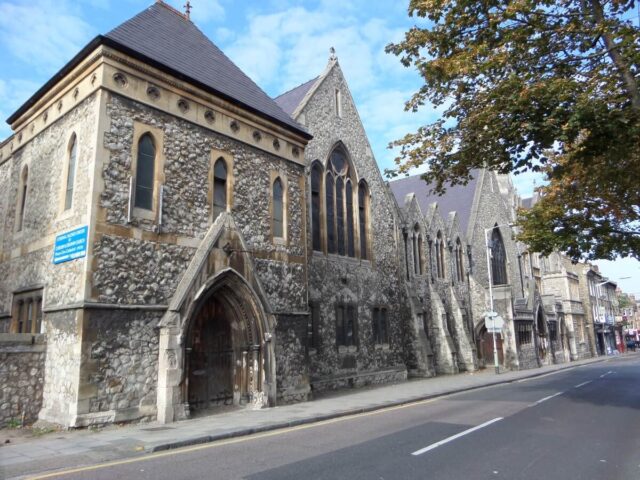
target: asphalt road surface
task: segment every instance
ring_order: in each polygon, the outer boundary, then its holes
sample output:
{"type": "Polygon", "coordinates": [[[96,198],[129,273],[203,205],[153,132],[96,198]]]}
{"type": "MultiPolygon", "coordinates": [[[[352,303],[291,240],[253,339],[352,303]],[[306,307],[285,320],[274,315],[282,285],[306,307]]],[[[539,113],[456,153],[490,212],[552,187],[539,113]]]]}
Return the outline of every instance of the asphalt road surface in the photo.
{"type": "Polygon", "coordinates": [[[357,416],[157,454],[110,464],[87,467],[46,478],[83,479],[247,479],[254,480],[291,479],[484,479],[587,480],[640,479],[640,360],[622,359],[564,371],[550,375],[357,416]]]}

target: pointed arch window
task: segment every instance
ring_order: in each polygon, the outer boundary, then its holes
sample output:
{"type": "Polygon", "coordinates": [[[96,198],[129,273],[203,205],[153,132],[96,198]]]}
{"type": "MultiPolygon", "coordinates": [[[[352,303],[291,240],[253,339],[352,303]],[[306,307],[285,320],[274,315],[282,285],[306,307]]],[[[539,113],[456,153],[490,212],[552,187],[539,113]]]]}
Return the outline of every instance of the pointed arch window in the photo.
{"type": "Polygon", "coordinates": [[[221,157],[216,160],[214,167],[213,194],[213,220],[215,221],[219,214],[227,210],[227,165],[224,159],[221,157]]]}
{"type": "Polygon", "coordinates": [[[142,209],[153,210],[154,176],[156,149],[152,136],[146,132],[140,139],[138,143],[138,149],[135,184],[135,197],[134,206],[142,209]]]}
{"type": "Polygon", "coordinates": [[[414,227],[413,244],[414,271],[415,275],[423,275],[422,247],[423,249],[422,239],[419,225],[417,223],[414,227]]]}
{"type": "Polygon", "coordinates": [[[16,230],[21,231],[23,227],[25,215],[27,195],[28,189],[28,167],[25,165],[22,172],[21,178],[21,182],[19,192],[18,206],[17,213],[17,223],[16,230]]]}
{"type": "Polygon", "coordinates": [[[455,248],[455,256],[454,254],[457,279],[459,283],[464,283],[464,272],[463,253],[463,249],[461,240],[457,237],[455,248]]]}
{"type": "Polygon", "coordinates": [[[273,229],[273,238],[284,238],[284,192],[282,180],[278,176],[273,183],[273,217],[272,221],[273,229]]]}
{"type": "Polygon", "coordinates": [[[491,263],[492,285],[503,285],[508,284],[506,264],[506,253],[504,243],[499,228],[495,227],[492,231],[490,248],[491,252],[491,263]]]}
{"type": "Polygon", "coordinates": [[[363,259],[370,259],[370,251],[367,232],[369,231],[369,194],[368,187],[365,181],[361,180],[358,185],[358,203],[360,247],[360,257],[363,259]]]}
{"type": "Polygon", "coordinates": [[[444,248],[444,239],[441,231],[438,231],[436,237],[435,249],[436,259],[436,272],[438,278],[445,278],[444,248]]]}
{"type": "Polygon", "coordinates": [[[65,195],[64,209],[65,211],[70,209],[72,205],[76,166],[77,156],[77,138],[75,133],[73,133],[69,143],[68,156],[68,160],[65,195]]]}
{"type": "Polygon", "coordinates": [[[418,267],[419,275],[423,275],[424,274],[423,253],[423,242],[421,234],[419,235],[418,236],[418,267]]]}
{"type": "Polygon", "coordinates": [[[318,251],[322,251],[321,232],[321,214],[320,210],[321,206],[321,190],[322,168],[319,163],[315,163],[311,170],[311,209],[312,231],[313,250],[318,251]]]}

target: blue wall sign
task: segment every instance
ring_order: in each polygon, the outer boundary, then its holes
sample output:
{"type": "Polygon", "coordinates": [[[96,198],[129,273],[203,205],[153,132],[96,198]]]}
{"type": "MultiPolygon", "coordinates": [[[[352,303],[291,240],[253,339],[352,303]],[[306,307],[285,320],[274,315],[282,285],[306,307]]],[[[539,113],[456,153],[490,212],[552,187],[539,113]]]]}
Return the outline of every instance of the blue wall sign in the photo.
{"type": "Polygon", "coordinates": [[[87,243],[88,227],[84,226],[56,236],[53,257],[53,263],[57,264],[85,257],[87,252],[87,243]]]}

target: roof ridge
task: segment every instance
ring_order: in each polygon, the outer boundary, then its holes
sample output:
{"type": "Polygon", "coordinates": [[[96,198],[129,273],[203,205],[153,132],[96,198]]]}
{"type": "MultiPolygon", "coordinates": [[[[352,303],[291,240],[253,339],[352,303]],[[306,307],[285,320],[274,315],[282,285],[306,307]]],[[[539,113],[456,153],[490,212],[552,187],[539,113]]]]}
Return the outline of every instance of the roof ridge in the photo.
{"type": "Polygon", "coordinates": [[[279,98],[294,91],[295,90],[307,84],[317,80],[319,77],[319,75],[311,79],[301,83],[298,85],[284,92],[283,92],[274,98],[275,99],[279,98]]]}
{"type": "Polygon", "coordinates": [[[156,4],[158,4],[162,6],[171,12],[192,23],[189,17],[175,8],[168,4],[162,0],[156,0],[156,4]]]}

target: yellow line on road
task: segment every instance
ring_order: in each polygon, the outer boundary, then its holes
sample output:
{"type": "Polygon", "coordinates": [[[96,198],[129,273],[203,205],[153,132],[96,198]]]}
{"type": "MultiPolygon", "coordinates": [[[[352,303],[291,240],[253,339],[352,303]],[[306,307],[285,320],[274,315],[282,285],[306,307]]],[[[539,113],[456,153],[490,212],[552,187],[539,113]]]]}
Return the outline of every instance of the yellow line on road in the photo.
{"type": "Polygon", "coordinates": [[[28,478],[32,480],[37,480],[53,478],[65,476],[73,474],[140,462],[187,453],[254,440],[265,438],[297,431],[331,424],[367,416],[375,415],[397,410],[413,407],[434,402],[453,395],[447,395],[436,398],[429,399],[397,406],[389,407],[369,412],[345,416],[298,426],[279,429],[269,432],[259,433],[231,439],[216,441],[195,446],[180,448],[162,452],[152,453],[145,456],[120,460],[106,462],[94,465],[79,467],[33,476],[28,478]]]}

